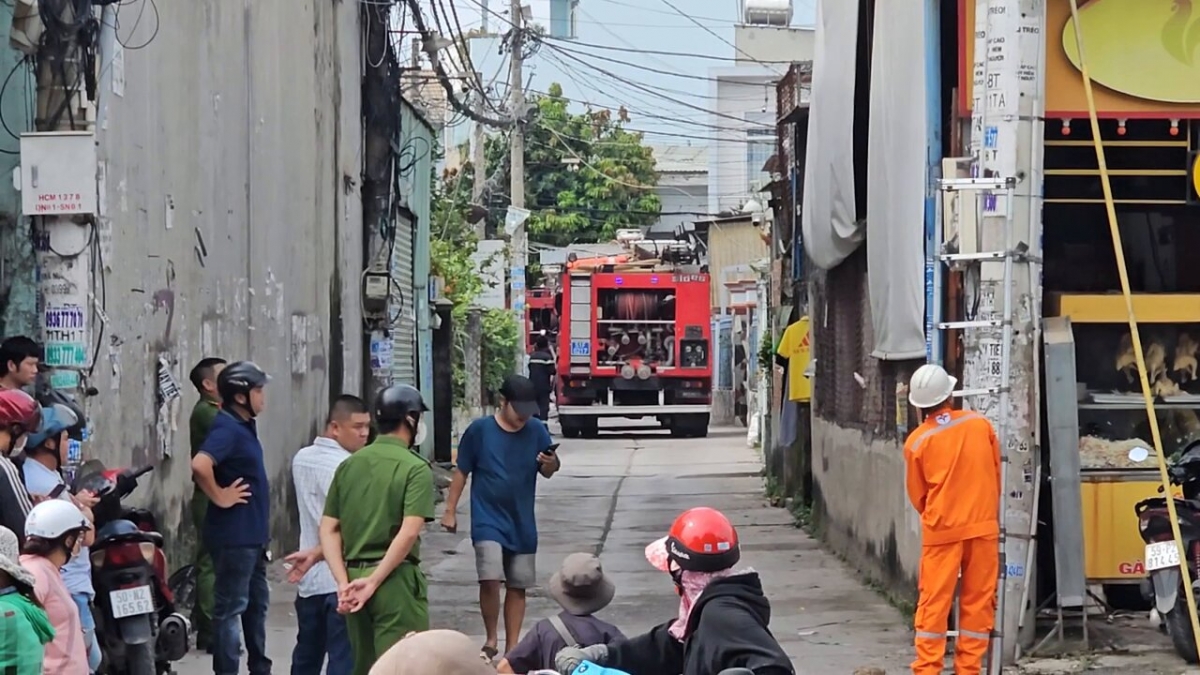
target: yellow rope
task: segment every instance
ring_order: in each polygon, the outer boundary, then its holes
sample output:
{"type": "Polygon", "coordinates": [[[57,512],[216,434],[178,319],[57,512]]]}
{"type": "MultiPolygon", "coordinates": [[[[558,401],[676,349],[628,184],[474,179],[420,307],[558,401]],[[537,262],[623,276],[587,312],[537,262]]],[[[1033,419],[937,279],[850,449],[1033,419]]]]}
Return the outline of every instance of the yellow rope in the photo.
{"type": "Polygon", "coordinates": [[[1200,654],[1200,619],[1197,615],[1197,607],[1187,567],[1188,557],[1184,548],[1172,490],[1151,388],[1147,375],[1145,360],[1133,306],[1133,301],[1115,209],[1091,81],[1087,66],[1077,0],[1070,0],[1072,22],[1079,55],[1079,65],[1088,105],[1089,115],[1111,236],[1127,311],[1128,321],[1139,373],[1139,377],[1166,504],[1169,512],[1172,530],[1179,556],[1179,562],[1197,654],[1200,654]]]}

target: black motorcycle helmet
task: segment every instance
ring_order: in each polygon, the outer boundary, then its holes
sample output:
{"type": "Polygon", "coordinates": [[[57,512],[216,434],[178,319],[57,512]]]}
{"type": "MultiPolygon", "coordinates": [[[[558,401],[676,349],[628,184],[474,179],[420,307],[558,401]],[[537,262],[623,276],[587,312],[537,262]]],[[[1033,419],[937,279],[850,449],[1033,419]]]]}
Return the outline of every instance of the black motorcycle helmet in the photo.
{"type": "Polygon", "coordinates": [[[247,404],[243,406],[251,416],[255,416],[248,404],[250,390],[265,386],[271,380],[265,371],[251,361],[237,361],[226,366],[219,375],[217,381],[218,393],[222,400],[224,406],[228,408],[237,405],[236,395],[241,394],[247,397],[247,404]]]}
{"type": "Polygon", "coordinates": [[[428,410],[420,391],[411,385],[400,384],[390,386],[380,391],[375,399],[374,412],[375,421],[381,432],[386,433],[401,424],[408,424],[412,434],[412,439],[416,439],[420,415],[428,410]]]}

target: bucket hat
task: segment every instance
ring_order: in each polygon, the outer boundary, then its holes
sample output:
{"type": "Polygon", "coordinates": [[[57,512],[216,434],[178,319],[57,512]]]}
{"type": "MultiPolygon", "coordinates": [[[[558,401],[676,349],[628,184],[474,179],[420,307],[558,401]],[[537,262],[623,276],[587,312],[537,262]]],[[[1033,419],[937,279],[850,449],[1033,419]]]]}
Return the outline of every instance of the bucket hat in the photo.
{"type": "Polygon", "coordinates": [[[599,558],[594,555],[583,553],[574,553],[565,558],[559,571],[552,576],[549,583],[549,592],[558,604],[570,614],[577,616],[594,614],[610,604],[615,594],[615,586],[603,571],[599,558]]]}
{"type": "Polygon", "coordinates": [[[16,582],[32,589],[35,584],[35,579],[29,571],[19,564],[19,544],[18,539],[14,532],[0,525],[0,570],[9,575],[16,582]]]}

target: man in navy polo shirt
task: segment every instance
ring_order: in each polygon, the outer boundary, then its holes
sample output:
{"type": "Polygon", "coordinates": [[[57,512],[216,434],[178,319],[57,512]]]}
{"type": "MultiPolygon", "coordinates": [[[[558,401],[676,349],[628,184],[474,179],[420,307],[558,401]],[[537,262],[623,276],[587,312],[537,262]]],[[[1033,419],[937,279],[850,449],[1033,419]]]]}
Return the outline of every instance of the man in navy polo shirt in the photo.
{"type": "Polygon", "coordinates": [[[266,577],[267,547],[269,540],[269,490],[262,449],[257,434],[255,419],[265,406],[264,387],[271,378],[260,368],[248,360],[228,365],[218,376],[217,386],[223,405],[213,422],[210,432],[191,463],[195,482],[210,499],[202,535],[212,557],[215,574],[213,622],[213,671],[215,675],[235,675],[239,674],[240,628],[246,637],[250,675],[270,675],[273,662],[266,656],[266,620],[269,604],[269,589],[266,577]]]}

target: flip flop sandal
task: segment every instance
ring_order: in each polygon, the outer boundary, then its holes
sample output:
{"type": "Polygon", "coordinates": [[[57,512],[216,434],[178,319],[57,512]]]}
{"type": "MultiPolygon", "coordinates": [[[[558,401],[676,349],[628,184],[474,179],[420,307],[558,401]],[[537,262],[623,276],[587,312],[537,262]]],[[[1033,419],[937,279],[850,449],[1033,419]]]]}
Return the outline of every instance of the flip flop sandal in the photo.
{"type": "Polygon", "coordinates": [[[481,649],[481,657],[490,663],[498,656],[498,650],[495,646],[485,645],[481,649]]]}

